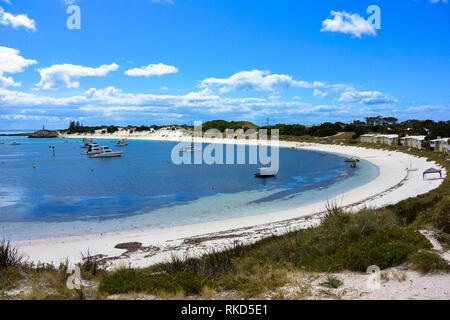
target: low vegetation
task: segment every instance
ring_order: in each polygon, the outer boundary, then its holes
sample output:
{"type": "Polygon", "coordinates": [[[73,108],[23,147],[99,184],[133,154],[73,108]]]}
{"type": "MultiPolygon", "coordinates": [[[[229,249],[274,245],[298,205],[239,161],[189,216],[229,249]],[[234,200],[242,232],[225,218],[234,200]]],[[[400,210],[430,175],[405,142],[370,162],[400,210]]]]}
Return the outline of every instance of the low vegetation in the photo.
{"type": "Polygon", "coordinates": [[[427,273],[439,271],[450,271],[450,266],[440,255],[433,251],[429,250],[421,250],[414,253],[409,256],[408,261],[412,268],[425,274],[427,273]]]}

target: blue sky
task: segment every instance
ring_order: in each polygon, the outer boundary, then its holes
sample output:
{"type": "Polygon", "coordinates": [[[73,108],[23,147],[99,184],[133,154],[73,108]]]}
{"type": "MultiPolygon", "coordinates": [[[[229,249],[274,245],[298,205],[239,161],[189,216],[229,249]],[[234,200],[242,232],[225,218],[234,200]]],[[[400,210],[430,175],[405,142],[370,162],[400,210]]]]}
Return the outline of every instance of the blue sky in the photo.
{"type": "Polygon", "coordinates": [[[263,125],[269,117],[271,122],[315,124],[327,121],[350,121],[380,114],[405,120],[410,118],[441,120],[450,120],[450,4],[444,0],[352,1],[297,1],[231,0],[227,1],[197,0],[45,0],[0,0],[0,129],[33,129],[45,124],[48,128],[65,128],[70,120],[78,120],[87,125],[110,124],[122,125],[177,124],[215,119],[248,120],[263,125]],[[68,29],[66,22],[70,15],[65,12],[70,5],[79,6],[81,14],[81,29],[68,29]],[[366,10],[371,5],[378,5],[381,14],[380,29],[372,25],[366,10]]]}

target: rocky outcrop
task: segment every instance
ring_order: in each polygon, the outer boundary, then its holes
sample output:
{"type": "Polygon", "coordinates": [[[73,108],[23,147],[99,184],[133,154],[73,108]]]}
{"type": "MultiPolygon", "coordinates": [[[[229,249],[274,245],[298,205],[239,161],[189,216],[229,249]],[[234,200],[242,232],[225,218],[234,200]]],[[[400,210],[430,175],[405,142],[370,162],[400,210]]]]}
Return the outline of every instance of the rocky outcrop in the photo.
{"type": "Polygon", "coordinates": [[[60,135],[59,134],[57,131],[53,131],[47,130],[43,129],[45,130],[40,130],[33,133],[28,136],[30,138],[56,138],[60,135]]]}

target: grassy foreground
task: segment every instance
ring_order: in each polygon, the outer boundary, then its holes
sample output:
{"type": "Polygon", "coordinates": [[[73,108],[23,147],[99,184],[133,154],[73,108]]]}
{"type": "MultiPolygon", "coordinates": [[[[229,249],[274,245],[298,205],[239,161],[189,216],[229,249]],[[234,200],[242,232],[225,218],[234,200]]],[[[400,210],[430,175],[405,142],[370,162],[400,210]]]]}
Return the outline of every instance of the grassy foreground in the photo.
{"type": "MultiPolygon", "coordinates": [[[[394,205],[378,209],[364,209],[355,214],[349,214],[332,204],[328,206],[326,215],[319,226],[267,238],[250,245],[235,245],[227,250],[219,252],[212,252],[199,258],[180,259],[174,256],[170,262],[143,269],[125,269],[109,272],[99,269],[94,259],[88,254],[83,257],[81,265],[83,279],[93,284],[89,290],[68,290],[65,284],[67,279],[67,264],[63,264],[58,268],[47,265],[34,266],[23,262],[19,253],[5,241],[0,244],[0,293],[2,298],[8,298],[7,292],[24,284],[32,287],[31,293],[19,297],[26,299],[98,299],[112,294],[144,292],[164,298],[191,295],[200,295],[205,298],[212,297],[218,291],[234,290],[241,298],[252,298],[265,291],[277,288],[289,283],[291,273],[299,271],[317,271],[332,272],[346,270],[366,272],[367,266],[378,265],[381,269],[406,263],[411,268],[426,273],[438,270],[450,270],[449,265],[431,249],[431,244],[417,229],[425,228],[439,232],[439,240],[446,249],[450,246],[450,184],[448,176],[440,187],[426,194],[402,201],[394,205]]],[[[450,165],[441,155],[430,151],[409,151],[405,149],[382,146],[390,150],[399,150],[419,156],[424,156],[441,164],[448,172],[450,165]]],[[[334,278],[328,280],[330,286],[338,285],[334,278]]],[[[320,140],[324,143],[340,143],[343,141],[320,140]]]]}

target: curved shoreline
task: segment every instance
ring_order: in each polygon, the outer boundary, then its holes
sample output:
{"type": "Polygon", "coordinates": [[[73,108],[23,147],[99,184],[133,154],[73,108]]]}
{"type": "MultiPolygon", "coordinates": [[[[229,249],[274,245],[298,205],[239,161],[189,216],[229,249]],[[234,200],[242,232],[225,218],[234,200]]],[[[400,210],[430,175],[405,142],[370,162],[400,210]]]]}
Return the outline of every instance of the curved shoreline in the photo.
{"type": "MultiPolygon", "coordinates": [[[[311,226],[318,223],[320,219],[318,214],[323,211],[328,201],[322,201],[297,208],[264,214],[162,229],[152,229],[140,231],[127,231],[97,235],[90,235],[51,239],[16,242],[21,250],[30,260],[57,264],[67,258],[73,263],[80,260],[80,252],[88,250],[94,255],[98,255],[108,267],[125,264],[134,267],[144,267],[167,260],[171,254],[184,255],[197,255],[207,252],[213,248],[217,250],[230,245],[234,242],[251,243],[268,236],[311,226]],[[140,248],[131,250],[114,248],[118,243],[138,242],[143,244],[140,248]]],[[[355,157],[369,161],[379,167],[379,176],[367,184],[350,190],[329,200],[348,210],[357,210],[363,207],[379,207],[396,203],[407,198],[419,195],[438,187],[443,180],[422,180],[422,172],[430,167],[439,167],[436,163],[400,152],[370,149],[347,146],[298,143],[279,141],[279,147],[301,146],[301,149],[326,152],[355,157]],[[405,169],[411,166],[419,170],[410,172],[405,169]]],[[[127,137],[131,139],[145,140],[190,141],[188,137],[173,136],[167,137],[127,137]]],[[[99,139],[120,139],[127,136],[94,136],[71,136],[66,138],[78,138],[85,137],[99,139]]],[[[243,141],[220,139],[202,139],[201,142],[230,143],[243,143],[243,141]]],[[[444,178],[446,173],[444,168],[444,178]]]]}

